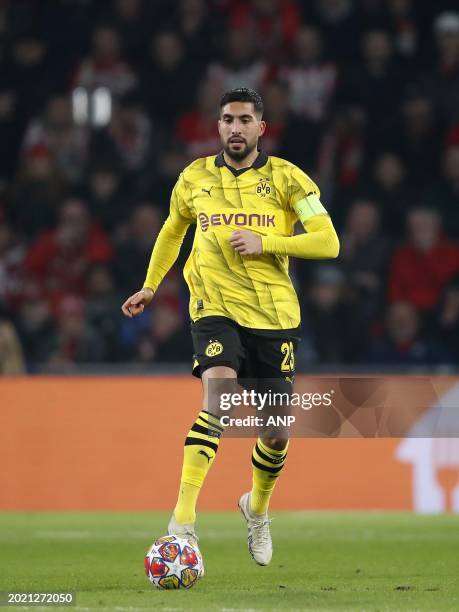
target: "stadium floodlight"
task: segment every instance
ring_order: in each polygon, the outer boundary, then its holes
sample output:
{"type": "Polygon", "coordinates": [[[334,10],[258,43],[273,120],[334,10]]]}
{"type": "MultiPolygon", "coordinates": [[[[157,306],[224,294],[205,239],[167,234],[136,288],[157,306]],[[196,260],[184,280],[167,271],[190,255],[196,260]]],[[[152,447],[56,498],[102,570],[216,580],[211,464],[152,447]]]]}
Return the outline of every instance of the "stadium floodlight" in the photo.
{"type": "Polygon", "coordinates": [[[105,87],[99,87],[93,90],[83,87],[78,87],[73,90],[72,95],[72,113],[74,122],[79,125],[89,125],[93,127],[102,127],[106,125],[110,122],[112,114],[112,96],[110,90],[105,87]]]}

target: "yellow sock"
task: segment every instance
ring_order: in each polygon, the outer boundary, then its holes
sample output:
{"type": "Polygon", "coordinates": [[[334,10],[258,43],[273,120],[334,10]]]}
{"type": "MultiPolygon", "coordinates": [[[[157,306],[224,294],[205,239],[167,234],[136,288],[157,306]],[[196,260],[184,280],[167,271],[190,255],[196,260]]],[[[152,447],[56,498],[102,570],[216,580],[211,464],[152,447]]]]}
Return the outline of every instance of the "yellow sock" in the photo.
{"type": "Polygon", "coordinates": [[[282,450],[275,450],[267,446],[258,438],[253,450],[252,457],[253,476],[252,479],[252,489],[250,499],[250,508],[253,513],[259,514],[263,514],[267,512],[271,495],[273,491],[278,477],[284,465],[287,454],[288,446],[282,450]]]}
{"type": "Polygon", "coordinates": [[[174,513],[176,521],[181,524],[195,523],[196,518],[196,505],[199,493],[205,478],[215,458],[221,434],[223,430],[218,419],[206,411],[201,411],[197,419],[188,434],[185,441],[183,463],[179,493],[174,513]]]}

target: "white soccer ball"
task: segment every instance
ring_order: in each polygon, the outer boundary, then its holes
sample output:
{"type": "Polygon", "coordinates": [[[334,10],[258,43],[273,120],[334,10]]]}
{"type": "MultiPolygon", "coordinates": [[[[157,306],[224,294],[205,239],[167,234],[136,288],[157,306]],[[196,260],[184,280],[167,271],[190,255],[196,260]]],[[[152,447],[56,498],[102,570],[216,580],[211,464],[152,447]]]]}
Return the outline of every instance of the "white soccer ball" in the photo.
{"type": "Polygon", "coordinates": [[[190,544],[186,539],[173,535],[167,535],[156,540],[146,554],[144,564],[147,576],[151,583],[160,589],[171,589],[190,588],[195,585],[205,572],[201,553],[197,547],[190,544]]]}

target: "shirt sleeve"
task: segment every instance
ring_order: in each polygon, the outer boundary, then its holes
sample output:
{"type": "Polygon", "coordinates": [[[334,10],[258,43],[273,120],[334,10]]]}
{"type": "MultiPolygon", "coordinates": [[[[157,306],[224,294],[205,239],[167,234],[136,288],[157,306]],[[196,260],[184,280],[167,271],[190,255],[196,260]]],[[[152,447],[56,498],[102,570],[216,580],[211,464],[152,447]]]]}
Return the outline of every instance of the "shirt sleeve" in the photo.
{"type": "Polygon", "coordinates": [[[339,253],[339,240],[329,215],[314,215],[303,224],[306,233],[288,237],[268,235],[262,237],[262,249],[264,253],[298,257],[304,259],[323,259],[336,258],[339,253]]]}
{"type": "Polygon", "coordinates": [[[306,259],[317,259],[336,258],[339,253],[339,240],[332,222],[325,208],[320,201],[320,191],[317,185],[305,173],[295,166],[292,171],[288,191],[288,203],[302,224],[306,233],[293,236],[280,236],[268,235],[262,237],[262,243],[263,253],[268,253],[296,257],[306,259]]]}
{"type": "Polygon", "coordinates": [[[169,214],[158,236],[153,249],[148,268],[144,286],[156,291],[161,282],[176,260],[178,256],[185,235],[190,224],[195,221],[189,206],[191,199],[191,193],[187,186],[182,173],[179,178],[173,190],[171,198],[169,214]]]}
{"type": "Polygon", "coordinates": [[[290,207],[296,214],[303,225],[311,217],[318,214],[328,214],[325,208],[320,201],[320,191],[316,183],[300,169],[295,166],[292,170],[288,190],[288,202],[290,207]]]}

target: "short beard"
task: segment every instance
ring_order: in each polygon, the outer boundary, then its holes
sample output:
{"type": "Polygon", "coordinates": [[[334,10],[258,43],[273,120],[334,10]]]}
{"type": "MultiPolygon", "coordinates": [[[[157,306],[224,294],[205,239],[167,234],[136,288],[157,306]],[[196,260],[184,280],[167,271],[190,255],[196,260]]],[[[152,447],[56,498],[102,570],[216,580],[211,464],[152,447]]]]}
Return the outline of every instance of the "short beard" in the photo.
{"type": "Polygon", "coordinates": [[[235,151],[230,149],[229,144],[224,144],[224,150],[227,155],[233,160],[238,162],[242,161],[249,155],[250,155],[257,145],[257,143],[250,146],[248,145],[244,148],[239,151],[235,151]]]}

